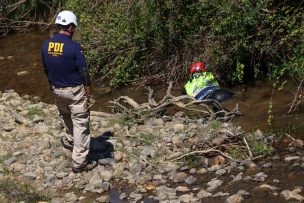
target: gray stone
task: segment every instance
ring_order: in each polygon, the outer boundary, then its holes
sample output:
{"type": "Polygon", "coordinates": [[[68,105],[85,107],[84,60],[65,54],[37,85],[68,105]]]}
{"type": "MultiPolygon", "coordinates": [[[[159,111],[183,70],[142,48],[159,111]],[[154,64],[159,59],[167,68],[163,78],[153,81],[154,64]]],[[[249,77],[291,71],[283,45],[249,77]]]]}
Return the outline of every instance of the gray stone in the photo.
{"type": "Polygon", "coordinates": [[[59,179],[63,179],[64,177],[68,176],[68,173],[64,172],[58,172],[60,173],[56,173],[56,177],[59,179]]]}
{"type": "Polygon", "coordinates": [[[108,165],[112,166],[116,163],[115,160],[116,159],[108,158],[106,159],[99,159],[98,162],[99,164],[104,166],[108,165]]]}
{"type": "Polygon", "coordinates": [[[130,194],[130,198],[135,199],[133,200],[138,201],[142,199],[143,197],[143,195],[138,193],[133,192],[130,194]]]}
{"type": "Polygon", "coordinates": [[[183,153],[181,152],[175,152],[175,153],[168,155],[167,160],[170,160],[178,157],[183,155],[183,153]]]}
{"type": "Polygon", "coordinates": [[[28,173],[24,173],[24,177],[29,178],[34,180],[38,177],[37,176],[34,172],[26,172],[28,173]]]}
{"type": "Polygon", "coordinates": [[[6,124],[1,127],[5,130],[5,131],[10,132],[16,129],[16,127],[12,125],[8,125],[6,124]]]}
{"type": "Polygon", "coordinates": [[[215,175],[220,175],[220,176],[225,174],[226,172],[226,170],[224,169],[220,169],[215,172],[217,174],[215,175]]]}
{"type": "Polygon", "coordinates": [[[175,136],[173,137],[172,137],[171,141],[173,145],[178,147],[181,146],[182,142],[181,138],[179,136],[175,136]]]}
{"type": "Polygon", "coordinates": [[[246,199],[251,197],[250,193],[245,190],[239,190],[237,193],[237,194],[242,196],[242,197],[246,198],[246,199]]]}
{"type": "Polygon", "coordinates": [[[217,198],[218,197],[226,197],[230,195],[229,193],[225,193],[220,191],[221,192],[218,192],[212,196],[215,197],[217,198]]]}
{"type": "Polygon", "coordinates": [[[211,172],[214,172],[222,168],[220,165],[214,165],[210,167],[207,169],[207,170],[211,172]]]}
{"type": "Polygon", "coordinates": [[[130,172],[133,173],[137,173],[141,172],[142,168],[141,164],[137,163],[132,163],[134,164],[131,164],[130,168],[130,172]]]}
{"type": "Polygon", "coordinates": [[[277,187],[266,184],[263,184],[259,186],[254,188],[253,191],[256,192],[262,192],[275,191],[279,189],[277,187]]]}
{"type": "Polygon", "coordinates": [[[185,178],[185,182],[190,185],[191,185],[195,183],[197,179],[193,176],[189,176],[186,180],[185,178]]]}
{"type": "Polygon", "coordinates": [[[185,112],[181,111],[177,111],[179,112],[176,112],[174,116],[177,117],[184,117],[185,116],[185,112]]]}
{"type": "Polygon", "coordinates": [[[46,177],[45,182],[46,186],[52,186],[54,182],[55,178],[55,175],[53,174],[48,174],[46,177]]]}
{"type": "Polygon", "coordinates": [[[109,171],[101,171],[99,172],[101,179],[102,177],[102,180],[106,181],[110,181],[113,177],[113,173],[112,173],[109,171]]]}
{"type": "Polygon", "coordinates": [[[213,179],[207,183],[208,189],[207,187],[206,191],[211,192],[215,190],[215,189],[223,184],[223,181],[221,180],[215,179],[213,179]]]}
{"type": "Polygon", "coordinates": [[[169,188],[165,186],[160,186],[156,188],[157,194],[165,194],[165,196],[176,196],[177,190],[176,192],[176,188],[169,188]]]}
{"type": "Polygon", "coordinates": [[[264,165],[261,167],[266,168],[271,168],[272,167],[272,163],[269,162],[269,163],[262,164],[264,165]]]}
{"type": "Polygon", "coordinates": [[[73,193],[75,192],[70,192],[72,193],[67,193],[65,194],[65,198],[66,198],[68,202],[74,202],[78,201],[78,197],[73,193]]]}
{"type": "Polygon", "coordinates": [[[135,181],[136,184],[142,185],[147,182],[151,180],[152,178],[150,174],[142,174],[138,176],[135,181]]]}
{"type": "Polygon", "coordinates": [[[102,183],[101,184],[101,189],[103,189],[105,191],[109,191],[110,187],[110,183],[108,182],[104,182],[102,183]]]}
{"type": "Polygon", "coordinates": [[[251,160],[248,159],[243,161],[242,160],[241,164],[246,166],[250,168],[254,168],[258,166],[251,160]]]}
{"type": "Polygon", "coordinates": [[[178,186],[176,189],[177,192],[187,192],[191,190],[187,187],[182,186],[178,186]]]}
{"type": "Polygon", "coordinates": [[[182,166],[180,169],[180,171],[185,171],[189,169],[189,167],[187,166],[182,166]]]}
{"type": "Polygon", "coordinates": [[[172,116],[163,116],[162,119],[163,122],[171,122],[172,120],[172,116]]]}
{"type": "Polygon", "coordinates": [[[198,198],[197,198],[191,194],[184,194],[183,196],[182,194],[179,198],[180,202],[185,203],[191,203],[198,202],[198,198]]]}
{"type": "Polygon", "coordinates": [[[242,180],[242,178],[243,172],[238,173],[236,176],[231,175],[233,176],[230,176],[234,179],[230,182],[234,182],[237,181],[242,180]]]}
{"type": "Polygon", "coordinates": [[[304,201],[304,197],[303,196],[299,194],[297,194],[301,192],[301,189],[294,189],[293,191],[287,190],[282,191],[282,192],[279,194],[285,198],[285,200],[290,201],[288,200],[304,201]]]}
{"type": "Polygon", "coordinates": [[[96,185],[94,184],[89,183],[85,186],[84,191],[93,191],[96,187],[96,185]]]}
{"type": "Polygon", "coordinates": [[[300,158],[300,156],[287,156],[289,157],[285,157],[285,162],[289,162],[299,160],[300,158]]]}
{"type": "Polygon", "coordinates": [[[206,191],[206,190],[203,189],[201,190],[197,193],[197,197],[200,199],[207,198],[207,197],[211,197],[212,195],[212,193],[206,191]]]}
{"type": "Polygon", "coordinates": [[[189,172],[190,174],[194,174],[198,171],[194,168],[191,168],[189,172]]]}
{"type": "Polygon", "coordinates": [[[179,133],[179,132],[183,132],[185,128],[185,126],[186,125],[177,123],[173,125],[174,132],[179,133]]]}
{"type": "Polygon", "coordinates": [[[8,159],[4,161],[3,160],[4,165],[8,166],[12,164],[17,161],[16,157],[12,157],[8,159]]]}
{"type": "Polygon", "coordinates": [[[178,172],[180,173],[176,173],[173,178],[173,182],[175,182],[176,183],[185,181],[187,177],[187,174],[184,172],[178,172]]]}
{"type": "Polygon", "coordinates": [[[108,195],[104,195],[106,196],[102,196],[96,199],[96,202],[101,203],[109,203],[110,201],[110,199],[108,195]]]}
{"type": "Polygon", "coordinates": [[[142,155],[149,156],[153,158],[154,156],[155,158],[156,152],[154,149],[149,147],[145,147],[141,152],[142,155]]]}
{"type": "Polygon", "coordinates": [[[263,172],[259,172],[261,173],[257,173],[252,180],[259,182],[261,182],[265,181],[265,179],[269,176],[263,172]]]}
{"type": "Polygon", "coordinates": [[[241,195],[237,194],[235,194],[231,196],[226,199],[224,203],[239,203],[243,201],[244,201],[244,199],[241,195]]]}
{"type": "Polygon", "coordinates": [[[198,170],[197,173],[198,174],[202,175],[203,174],[207,173],[209,171],[207,169],[203,168],[202,168],[198,170]]]}
{"type": "Polygon", "coordinates": [[[33,122],[36,123],[43,122],[44,120],[44,118],[40,116],[36,115],[34,115],[33,122]]]}
{"type": "Polygon", "coordinates": [[[281,160],[280,156],[278,155],[276,155],[272,157],[273,162],[274,161],[277,161],[281,160]]]}
{"type": "Polygon", "coordinates": [[[124,193],[121,193],[119,198],[122,200],[123,199],[127,198],[127,197],[126,193],[122,192],[124,193]]]}

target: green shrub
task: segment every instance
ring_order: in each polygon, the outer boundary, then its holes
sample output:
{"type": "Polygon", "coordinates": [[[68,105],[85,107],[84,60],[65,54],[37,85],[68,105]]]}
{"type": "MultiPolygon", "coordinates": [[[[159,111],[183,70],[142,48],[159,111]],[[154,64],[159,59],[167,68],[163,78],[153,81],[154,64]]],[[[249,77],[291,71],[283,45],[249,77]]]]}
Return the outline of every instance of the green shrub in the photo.
{"type": "Polygon", "coordinates": [[[9,202],[22,202],[20,201],[27,202],[35,202],[46,201],[50,201],[51,198],[44,192],[40,192],[35,189],[30,185],[26,183],[14,182],[16,181],[6,178],[8,179],[1,179],[0,182],[0,195],[3,195],[5,199],[9,200],[9,202]]]}
{"type": "Polygon", "coordinates": [[[65,7],[74,11],[80,18],[80,24],[79,31],[76,37],[84,46],[91,73],[98,76],[106,76],[111,80],[110,85],[115,88],[136,81],[157,82],[166,80],[186,80],[189,66],[193,61],[201,60],[206,62],[208,68],[214,71],[221,83],[240,83],[261,75],[275,75],[279,71],[285,76],[303,76],[303,19],[303,8],[300,1],[286,1],[279,3],[275,1],[265,0],[252,1],[248,0],[237,1],[221,0],[167,0],[163,1],[155,0],[102,1],[68,0],[65,7]]]}

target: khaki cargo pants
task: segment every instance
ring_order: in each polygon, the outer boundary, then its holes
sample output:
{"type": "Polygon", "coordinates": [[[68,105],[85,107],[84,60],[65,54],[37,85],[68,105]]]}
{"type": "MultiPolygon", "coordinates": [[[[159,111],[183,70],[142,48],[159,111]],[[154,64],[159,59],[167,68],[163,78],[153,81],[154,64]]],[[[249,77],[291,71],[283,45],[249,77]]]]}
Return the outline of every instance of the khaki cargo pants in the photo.
{"type": "Polygon", "coordinates": [[[87,156],[89,152],[90,141],[89,118],[89,114],[87,98],[85,92],[84,86],[82,85],[77,87],[55,88],[54,87],[55,103],[59,111],[60,120],[66,129],[66,136],[69,142],[73,142],[74,144],[72,156],[74,167],[78,167],[80,165],[85,161],[87,156]]]}

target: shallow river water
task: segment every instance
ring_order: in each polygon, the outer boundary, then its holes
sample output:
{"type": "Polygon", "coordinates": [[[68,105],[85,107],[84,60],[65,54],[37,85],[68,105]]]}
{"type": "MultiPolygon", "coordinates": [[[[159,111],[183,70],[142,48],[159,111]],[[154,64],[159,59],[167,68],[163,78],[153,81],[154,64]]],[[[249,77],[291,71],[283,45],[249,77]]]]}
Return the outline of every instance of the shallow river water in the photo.
{"type": "MultiPolygon", "coordinates": [[[[40,97],[42,101],[49,103],[53,102],[46,78],[41,64],[40,51],[43,40],[48,37],[48,33],[28,33],[8,36],[0,39],[0,91],[12,89],[22,95],[27,94],[40,97]]],[[[272,82],[257,81],[251,84],[232,88],[230,90],[235,93],[235,97],[222,105],[229,109],[233,109],[237,103],[240,110],[244,115],[233,121],[237,124],[241,126],[245,131],[250,132],[259,128],[265,131],[268,126],[267,121],[268,117],[269,103],[272,97],[272,114],[274,117],[272,124],[273,128],[278,129],[295,126],[296,128],[293,135],[302,139],[304,138],[303,131],[304,133],[304,113],[299,113],[288,115],[287,113],[290,105],[293,99],[293,93],[296,91],[297,85],[295,81],[288,81],[282,90],[272,92],[272,82]]],[[[132,86],[122,88],[114,91],[110,91],[106,84],[100,83],[94,81],[94,93],[96,102],[92,110],[109,112],[110,110],[108,101],[123,95],[130,96],[140,103],[147,102],[147,90],[143,88],[132,86]]],[[[287,166],[288,163],[280,162],[274,163],[272,168],[263,170],[272,178],[276,178],[280,177],[281,183],[286,189],[290,185],[302,185],[303,181],[303,172],[295,171],[287,166]]],[[[245,201],[248,202],[286,202],[281,198],[267,195],[266,193],[258,193],[256,197],[245,201]]],[[[237,185],[233,184],[225,186],[225,190],[231,194],[235,193],[241,188],[246,190],[250,190],[255,186],[250,184],[245,183],[242,185],[237,185]]],[[[155,97],[157,101],[163,97],[166,91],[166,84],[152,87],[156,93],[155,97]]],[[[122,188],[118,187],[110,191],[111,202],[128,202],[117,199],[122,188]]],[[[176,96],[181,93],[182,83],[174,85],[172,93],[176,96]]],[[[222,199],[207,199],[203,202],[223,202],[222,199]]],[[[251,175],[256,173],[256,171],[251,172],[247,171],[245,175],[251,175]]],[[[196,182],[201,183],[208,181],[203,179],[196,182]]],[[[272,160],[265,160],[262,162],[266,163],[272,160]]],[[[144,202],[154,202],[147,199],[144,202]]],[[[96,198],[93,194],[92,201],[96,198]]]]}
{"type": "MultiPolygon", "coordinates": [[[[9,89],[13,89],[22,95],[27,94],[40,97],[44,102],[53,103],[52,98],[48,88],[47,80],[42,67],[40,55],[40,51],[43,41],[48,37],[49,33],[28,33],[24,34],[12,35],[0,39],[0,92],[9,89]]],[[[287,113],[293,98],[293,93],[296,92],[297,83],[294,81],[288,81],[280,91],[275,91],[272,95],[272,82],[265,82],[257,81],[251,84],[229,89],[235,93],[235,97],[231,100],[223,104],[226,108],[231,109],[238,103],[240,111],[245,114],[234,121],[241,126],[245,131],[249,132],[258,128],[265,129],[270,126],[267,124],[269,105],[272,96],[272,114],[274,118],[272,122],[272,127],[277,129],[289,127],[296,127],[295,136],[303,138],[304,126],[304,113],[299,113],[288,115],[287,113]]],[[[147,89],[133,86],[125,87],[114,91],[110,91],[106,84],[94,81],[94,93],[96,102],[92,110],[104,111],[109,112],[110,110],[108,101],[123,95],[130,96],[140,103],[147,102],[147,89]]],[[[156,100],[162,98],[166,91],[166,85],[161,85],[153,87],[156,96],[156,100]]],[[[174,85],[172,93],[177,96],[181,93],[182,83],[174,85]]]]}

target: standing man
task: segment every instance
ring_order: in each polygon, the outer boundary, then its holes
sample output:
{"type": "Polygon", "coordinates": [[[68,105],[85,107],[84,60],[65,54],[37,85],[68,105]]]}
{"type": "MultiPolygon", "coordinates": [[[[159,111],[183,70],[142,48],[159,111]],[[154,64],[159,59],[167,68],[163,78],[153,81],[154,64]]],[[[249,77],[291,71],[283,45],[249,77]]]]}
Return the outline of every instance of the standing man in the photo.
{"type": "Polygon", "coordinates": [[[44,66],[44,70],[48,78],[49,83],[55,97],[55,103],[58,109],[60,119],[66,130],[66,135],[60,139],[65,148],[72,150],[72,157],[73,161],[72,172],[77,173],[90,170],[97,166],[97,161],[91,161],[87,158],[90,147],[89,115],[88,102],[92,95],[92,91],[90,79],[86,62],[81,46],[76,42],[72,40],[73,35],[77,26],[77,18],[72,11],[62,11],[57,15],[55,23],[58,28],[58,33],[53,37],[46,40],[43,45],[42,52],[42,61],[44,66]]]}

